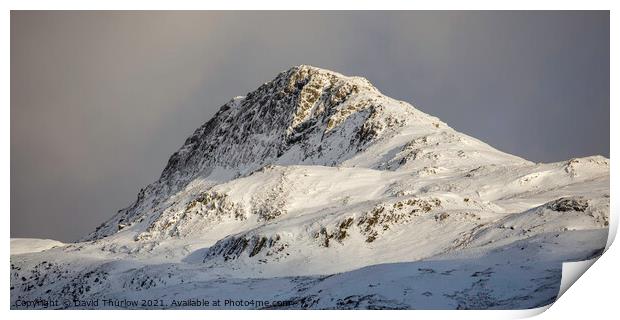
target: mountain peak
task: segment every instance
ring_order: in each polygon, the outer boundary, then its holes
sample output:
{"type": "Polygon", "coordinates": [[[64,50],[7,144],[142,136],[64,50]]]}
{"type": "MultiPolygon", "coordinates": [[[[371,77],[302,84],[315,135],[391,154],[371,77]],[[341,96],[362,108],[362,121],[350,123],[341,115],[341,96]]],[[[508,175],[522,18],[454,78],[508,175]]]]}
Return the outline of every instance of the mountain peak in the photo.
{"type": "Polygon", "coordinates": [[[289,74],[299,74],[316,75],[318,74],[323,75],[327,75],[342,79],[359,79],[366,82],[369,84],[368,80],[363,77],[354,76],[350,76],[344,75],[338,72],[310,65],[305,64],[296,65],[291,67],[282,73],[289,74]]]}
{"type": "Polygon", "coordinates": [[[283,72],[285,74],[321,74],[334,76],[340,78],[351,78],[340,73],[330,70],[310,65],[305,64],[296,65],[291,67],[283,72]]]}
{"type": "MultiPolygon", "coordinates": [[[[367,127],[361,132],[363,124],[374,114],[374,118],[380,118],[379,113],[388,114],[382,111],[386,106],[394,104],[392,100],[384,96],[363,77],[348,77],[332,71],[306,65],[299,65],[282,72],[273,79],[243,97],[237,97],[222,106],[212,119],[196,130],[179,151],[172,156],[162,175],[166,179],[187,168],[189,161],[198,161],[203,163],[197,166],[190,165],[193,169],[190,175],[204,169],[205,165],[209,167],[217,166],[238,168],[245,167],[243,171],[252,170],[276,160],[296,145],[302,147],[302,158],[288,160],[292,162],[303,162],[313,155],[320,155],[331,135],[340,132],[340,139],[347,139],[348,145],[357,136],[364,134],[363,140],[370,138],[372,129],[367,127]]],[[[393,122],[398,123],[405,116],[407,109],[414,110],[410,105],[398,104],[402,114],[394,116],[393,122]]],[[[331,159],[326,165],[334,165],[336,159],[331,159]]]]}
{"type": "MultiPolygon", "coordinates": [[[[292,92],[295,87],[300,89],[308,84],[316,88],[328,88],[340,85],[355,86],[372,92],[376,94],[381,94],[366,78],[355,76],[346,76],[337,72],[309,65],[301,65],[294,66],[285,71],[281,72],[276,78],[268,83],[274,82],[280,84],[285,84],[289,87],[287,92],[292,92]]],[[[336,91],[327,93],[336,93],[336,91]]]]}
{"type": "Polygon", "coordinates": [[[195,181],[201,181],[204,186],[217,184],[248,175],[268,165],[290,166],[295,165],[313,165],[333,167],[359,167],[378,170],[414,170],[420,174],[433,174],[450,170],[469,170],[484,163],[521,162],[525,160],[500,152],[481,142],[455,131],[435,117],[425,114],[407,103],[384,96],[366,78],[350,77],[331,71],[307,65],[298,65],[280,73],[276,77],[245,96],[234,98],[220,108],[212,118],[196,130],[170,158],[159,179],[140,192],[135,203],[123,210],[90,237],[97,238],[111,234],[140,220],[145,213],[159,215],[166,207],[165,200],[186,189],[195,181]]]}

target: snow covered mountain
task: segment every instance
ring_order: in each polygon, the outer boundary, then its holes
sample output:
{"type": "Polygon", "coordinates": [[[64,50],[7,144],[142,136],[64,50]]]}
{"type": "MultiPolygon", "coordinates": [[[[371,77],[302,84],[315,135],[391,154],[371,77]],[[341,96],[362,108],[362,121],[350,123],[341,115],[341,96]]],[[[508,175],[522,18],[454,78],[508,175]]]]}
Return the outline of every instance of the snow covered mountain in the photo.
{"type": "Polygon", "coordinates": [[[609,159],[597,156],[539,165],[500,151],[478,140],[453,130],[446,124],[404,102],[384,96],[366,80],[304,65],[289,69],[244,97],[236,97],[220,108],[213,118],[196,130],[171,157],[158,180],[140,191],[135,202],[115,215],[80,242],[42,250],[12,249],[11,262],[11,308],[22,308],[22,302],[44,298],[78,302],[49,308],[355,308],[531,308],[553,302],[558,292],[562,261],[587,259],[600,253],[606,242],[609,217],[609,159]],[[282,304],[196,305],[190,302],[202,298],[238,301],[286,301],[282,304]],[[157,305],[85,305],[78,301],[102,301],[106,299],[129,301],[146,299],[161,300],[157,305]]]}

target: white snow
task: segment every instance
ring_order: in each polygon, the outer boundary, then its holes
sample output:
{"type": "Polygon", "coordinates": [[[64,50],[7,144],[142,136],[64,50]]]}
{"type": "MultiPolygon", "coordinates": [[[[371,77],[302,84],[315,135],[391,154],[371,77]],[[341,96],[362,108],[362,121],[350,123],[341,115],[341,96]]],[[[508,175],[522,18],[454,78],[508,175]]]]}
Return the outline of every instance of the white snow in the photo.
{"type": "Polygon", "coordinates": [[[11,238],[10,241],[10,249],[11,255],[17,255],[26,253],[30,253],[39,252],[50,249],[56,247],[61,247],[65,245],[64,243],[58,241],[46,239],[20,238],[11,238]]]}

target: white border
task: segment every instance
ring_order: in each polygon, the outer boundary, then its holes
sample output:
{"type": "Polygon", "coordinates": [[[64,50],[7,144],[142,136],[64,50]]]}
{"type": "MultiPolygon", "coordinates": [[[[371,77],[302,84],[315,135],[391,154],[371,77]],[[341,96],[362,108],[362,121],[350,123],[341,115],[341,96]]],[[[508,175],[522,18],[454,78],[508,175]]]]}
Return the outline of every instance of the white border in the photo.
{"type": "MultiPolygon", "coordinates": [[[[0,159],[3,169],[0,177],[2,182],[1,199],[6,219],[10,218],[10,76],[10,10],[223,10],[393,10],[397,9],[424,10],[611,10],[611,57],[617,56],[618,26],[617,1],[576,1],[572,0],[554,1],[485,1],[477,0],[461,1],[455,0],[419,3],[412,1],[384,0],[378,1],[366,0],[258,1],[247,0],[227,1],[213,0],[209,1],[189,0],[166,1],[160,0],[118,0],[96,1],[62,0],[10,0],[1,2],[4,9],[1,19],[2,29],[1,38],[3,47],[2,56],[3,75],[2,80],[2,112],[0,129],[3,134],[1,149],[6,151],[0,159]]],[[[292,311],[288,312],[274,311],[75,311],[9,311],[9,223],[3,223],[2,230],[4,241],[1,247],[3,260],[1,294],[0,301],[5,318],[28,319],[43,317],[51,319],[107,319],[112,317],[151,318],[206,318],[251,317],[255,319],[287,319],[291,317],[312,318],[323,316],[338,318],[367,318],[388,315],[383,312],[369,311],[292,311]]],[[[541,318],[554,319],[583,316],[592,317],[617,314],[616,303],[618,281],[616,277],[620,259],[617,245],[611,247],[588,272],[547,311],[542,314],[541,318]]],[[[543,308],[535,310],[512,311],[389,311],[390,318],[409,319],[413,317],[441,319],[485,319],[530,317],[547,309],[543,308]]],[[[617,231],[617,193],[618,173],[612,159],[611,174],[611,207],[612,221],[608,248],[617,231]]],[[[619,67],[611,60],[611,96],[610,105],[615,106],[618,99],[614,91],[619,67]]],[[[617,109],[610,108],[611,138],[619,135],[618,131],[611,119],[618,119],[617,109]]],[[[610,158],[615,160],[618,150],[611,143],[610,158]]]]}

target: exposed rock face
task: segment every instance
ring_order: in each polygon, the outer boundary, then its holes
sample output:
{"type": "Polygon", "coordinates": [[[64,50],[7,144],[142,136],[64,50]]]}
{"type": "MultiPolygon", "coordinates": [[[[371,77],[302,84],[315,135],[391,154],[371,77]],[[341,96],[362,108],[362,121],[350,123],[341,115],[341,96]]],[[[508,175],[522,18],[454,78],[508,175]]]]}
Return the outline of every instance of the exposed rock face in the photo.
{"type": "Polygon", "coordinates": [[[588,208],[588,204],[587,200],[581,199],[561,198],[549,204],[549,208],[555,211],[565,212],[568,211],[576,211],[583,212],[588,208]]]}
{"type": "Polygon", "coordinates": [[[339,165],[378,139],[390,129],[405,123],[407,119],[421,113],[408,105],[396,103],[384,96],[364,78],[346,77],[330,71],[303,65],[281,73],[273,80],[264,84],[244,97],[238,97],[225,104],[213,117],[190,136],[179,150],[171,156],[158,181],[141,191],[135,203],[119,212],[117,216],[88,238],[95,239],[108,235],[119,230],[112,225],[125,226],[134,222],[139,214],[158,207],[165,198],[185,187],[191,180],[201,175],[208,174],[216,168],[230,169],[230,178],[242,176],[269,164],[315,164],[331,166],[339,165]],[[386,108],[397,109],[386,112],[386,108]]]}
{"type": "MultiPolygon", "coordinates": [[[[437,118],[424,114],[408,104],[384,96],[364,78],[344,76],[328,70],[303,65],[289,69],[245,96],[233,99],[220,108],[213,118],[196,130],[170,158],[158,181],[141,190],[136,201],[92,233],[87,239],[98,239],[112,234],[144,220],[159,216],[164,217],[174,204],[168,201],[198,178],[203,178],[216,184],[247,175],[268,165],[301,165],[346,166],[396,170],[403,167],[415,168],[422,174],[434,174],[448,167],[458,167],[464,163],[453,162],[454,157],[478,159],[482,162],[528,162],[522,159],[507,155],[451,129],[437,118]],[[383,146],[392,146],[395,141],[401,151],[387,159],[377,156],[383,146]],[[409,140],[402,140],[406,131],[418,132],[409,140]]],[[[270,208],[268,215],[279,214],[270,208]]]]}
{"type": "Polygon", "coordinates": [[[349,138],[349,146],[329,159],[335,161],[343,161],[353,147],[357,147],[379,134],[381,125],[369,117],[381,107],[380,92],[364,79],[343,77],[332,72],[301,65],[280,74],[273,80],[266,83],[243,98],[237,98],[224,105],[212,119],[201,127],[188,139],[180,150],[173,154],[162,174],[161,179],[171,184],[176,183],[175,178],[191,177],[205,168],[218,166],[237,169],[243,172],[251,171],[270,163],[274,163],[295,146],[298,147],[288,162],[304,163],[313,160],[328,164],[323,158],[328,149],[338,146],[333,144],[340,141],[329,136],[337,136],[349,138]],[[343,124],[347,121],[351,122],[354,118],[358,121],[348,128],[343,124]],[[344,129],[353,130],[348,133],[344,129]]]}

